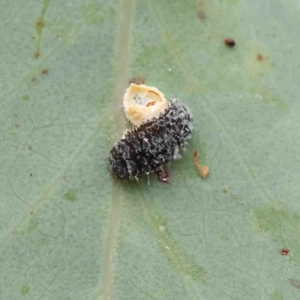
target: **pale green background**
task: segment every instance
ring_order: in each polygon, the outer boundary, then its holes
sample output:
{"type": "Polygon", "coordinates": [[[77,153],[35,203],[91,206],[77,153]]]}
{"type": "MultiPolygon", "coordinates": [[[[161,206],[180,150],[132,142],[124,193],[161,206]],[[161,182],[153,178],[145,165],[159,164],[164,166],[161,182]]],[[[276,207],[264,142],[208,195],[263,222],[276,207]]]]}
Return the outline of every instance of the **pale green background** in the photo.
{"type": "Polygon", "coordinates": [[[218,0],[147,0],[107,1],[1,0],[0,5],[0,127],[1,255],[0,300],[30,299],[34,300],[145,299],[199,300],[255,299],[286,300],[300,299],[300,99],[300,61],[299,54],[300,2],[295,0],[218,0]],[[180,161],[170,164],[171,184],[167,185],[158,182],[155,176],[150,176],[150,187],[145,177],[138,183],[123,184],[113,180],[108,174],[107,161],[108,152],[126,127],[121,107],[122,95],[133,77],[145,77],[148,85],[156,86],[169,98],[175,97],[189,106],[194,117],[194,133],[190,145],[180,161]],[[210,175],[205,180],[199,177],[193,164],[192,151],[198,149],[201,162],[210,166],[210,175]],[[227,48],[222,41],[228,36],[236,40],[235,48],[227,48]],[[280,255],[281,249],[290,249],[288,256],[280,255]]]}

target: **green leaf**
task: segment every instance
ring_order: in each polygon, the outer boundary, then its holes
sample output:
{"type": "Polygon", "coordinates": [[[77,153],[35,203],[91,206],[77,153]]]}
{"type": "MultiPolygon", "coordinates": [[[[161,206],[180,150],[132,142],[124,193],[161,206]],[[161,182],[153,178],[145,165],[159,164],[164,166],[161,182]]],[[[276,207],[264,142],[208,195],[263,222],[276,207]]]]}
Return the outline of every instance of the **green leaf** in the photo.
{"type": "Polygon", "coordinates": [[[1,255],[0,300],[25,299],[85,299],[223,299],[300,299],[300,212],[299,199],[300,163],[299,40],[298,36],[300,6],[297,1],[272,0],[260,1],[190,1],[149,1],[43,0],[37,1],[5,0],[0,3],[1,42],[0,47],[1,80],[0,85],[1,176],[0,185],[1,255]],[[194,119],[194,134],[189,146],[182,159],[167,166],[171,176],[171,185],[159,183],[154,175],[136,182],[124,183],[113,179],[108,172],[107,159],[110,149],[128,126],[122,111],[122,96],[132,78],[145,79],[148,85],[157,87],[169,98],[177,98],[191,108],[194,119]],[[198,149],[200,163],[210,166],[210,175],[204,179],[199,177],[193,162],[193,149],[198,149]],[[237,44],[232,49],[224,44],[224,38],[233,38],[237,44]]]}

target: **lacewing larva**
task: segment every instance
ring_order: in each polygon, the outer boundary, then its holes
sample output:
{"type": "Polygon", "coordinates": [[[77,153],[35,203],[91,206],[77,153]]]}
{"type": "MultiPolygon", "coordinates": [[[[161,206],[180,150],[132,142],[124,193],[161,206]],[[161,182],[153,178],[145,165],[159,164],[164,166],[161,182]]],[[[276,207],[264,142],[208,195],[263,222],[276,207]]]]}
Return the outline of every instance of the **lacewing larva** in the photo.
{"type": "Polygon", "coordinates": [[[133,129],[125,131],[123,136],[110,151],[108,161],[108,165],[109,169],[114,176],[123,180],[140,178],[144,174],[148,174],[151,172],[156,172],[160,181],[165,182],[170,182],[168,172],[163,171],[163,165],[173,159],[178,159],[182,156],[179,153],[181,149],[185,149],[188,140],[191,136],[193,118],[185,105],[173,100],[167,101],[162,93],[158,89],[144,85],[139,85],[131,83],[124,96],[123,102],[123,106],[126,117],[133,125],[133,129]]]}

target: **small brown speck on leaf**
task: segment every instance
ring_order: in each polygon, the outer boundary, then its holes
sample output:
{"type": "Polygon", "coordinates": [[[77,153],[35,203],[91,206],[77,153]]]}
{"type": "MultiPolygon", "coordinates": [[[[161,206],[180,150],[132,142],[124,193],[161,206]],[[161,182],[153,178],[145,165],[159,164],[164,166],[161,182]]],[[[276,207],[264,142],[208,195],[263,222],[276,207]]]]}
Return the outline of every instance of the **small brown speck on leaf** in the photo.
{"type": "Polygon", "coordinates": [[[15,126],[17,129],[20,128],[20,124],[16,124],[15,126]]]}
{"type": "Polygon", "coordinates": [[[34,53],[34,57],[37,58],[40,56],[40,52],[39,51],[35,51],[34,53]]]}
{"type": "Polygon", "coordinates": [[[145,83],[146,79],[145,77],[141,76],[142,77],[138,77],[132,78],[129,82],[129,84],[133,83],[138,85],[143,84],[145,83]]]}
{"type": "Polygon", "coordinates": [[[37,21],[36,24],[37,26],[41,26],[43,24],[42,21],[37,21]]]}
{"type": "Polygon", "coordinates": [[[281,255],[285,256],[288,255],[289,251],[289,249],[283,249],[280,251],[281,255]]]}
{"type": "Polygon", "coordinates": [[[41,74],[46,75],[50,72],[46,69],[43,69],[41,72],[41,74]]]}
{"type": "Polygon", "coordinates": [[[197,154],[197,150],[194,150],[193,156],[194,158],[194,163],[197,170],[200,176],[204,178],[208,176],[209,172],[209,167],[207,166],[203,166],[199,164],[199,159],[197,154]]]}
{"type": "Polygon", "coordinates": [[[292,278],[288,279],[289,283],[294,287],[298,289],[300,289],[300,281],[295,279],[290,279],[292,278]]]}
{"type": "Polygon", "coordinates": [[[206,15],[203,10],[199,10],[197,13],[198,17],[201,21],[203,21],[207,18],[206,15]]]}
{"type": "Polygon", "coordinates": [[[227,38],[224,40],[224,43],[229,47],[234,47],[235,45],[235,41],[233,39],[227,38]]]}
{"type": "Polygon", "coordinates": [[[34,213],[34,211],[32,209],[30,212],[30,215],[33,215],[34,213]]]}
{"type": "Polygon", "coordinates": [[[223,188],[222,191],[223,194],[228,194],[228,190],[225,188],[223,188]]]}
{"type": "Polygon", "coordinates": [[[30,150],[32,150],[33,146],[31,145],[29,145],[28,148],[30,150]]]}
{"type": "Polygon", "coordinates": [[[257,54],[257,61],[261,61],[259,62],[263,61],[264,58],[263,57],[261,54],[257,54]]]}

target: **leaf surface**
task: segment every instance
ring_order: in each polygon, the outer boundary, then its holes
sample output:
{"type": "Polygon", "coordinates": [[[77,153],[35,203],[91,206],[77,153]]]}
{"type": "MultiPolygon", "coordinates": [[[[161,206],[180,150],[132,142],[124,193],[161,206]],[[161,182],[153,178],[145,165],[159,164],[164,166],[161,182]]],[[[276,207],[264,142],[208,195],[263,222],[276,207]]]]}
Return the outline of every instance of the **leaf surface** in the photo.
{"type": "Polygon", "coordinates": [[[299,49],[300,43],[298,36],[300,6],[297,1],[198,1],[97,1],[87,0],[51,1],[4,1],[0,4],[0,63],[1,69],[0,94],[1,169],[0,176],[1,262],[0,299],[79,299],[250,299],[266,299],[275,300],[300,298],[300,210],[299,203],[300,155],[299,49]],[[122,112],[122,98],[129,80],[146,80],[146,84],[159,88],[167,98],[176,98],[189,106],[194,118],[194,135],[181,160],[167,166],[171,176],[171,185],[159,183],[154,175],[136,182],[120,183],[108,174],[107,159],[109,151],[128,126],[122,112]],[[210,175],[204,179],[199,176],[193,163],[193,149],[198,151],[200,162],[210,166],[210,175]],[[225,38],[233,38],[237,44],[233,49],[223,43],[225,38]]]}

